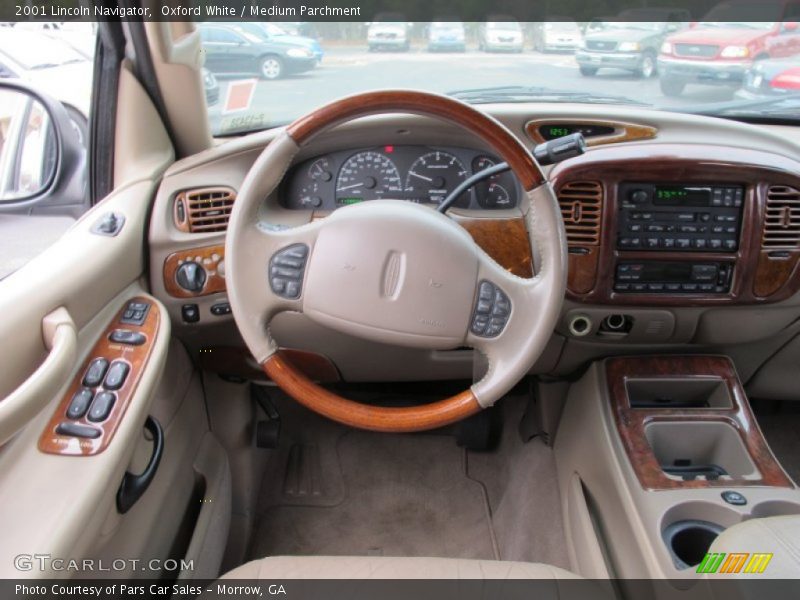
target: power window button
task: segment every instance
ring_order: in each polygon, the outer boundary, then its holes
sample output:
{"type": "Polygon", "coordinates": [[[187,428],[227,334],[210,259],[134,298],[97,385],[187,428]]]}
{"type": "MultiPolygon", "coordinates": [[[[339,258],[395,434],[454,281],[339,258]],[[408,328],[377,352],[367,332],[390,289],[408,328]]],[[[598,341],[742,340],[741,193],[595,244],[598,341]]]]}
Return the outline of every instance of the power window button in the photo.
{"type": "Polygon", "coordinates": [[[127,363],[120,361],[114,361],[111,365],[106,376],[103,387],[108,390],[117,390],[121,388],[127,378],[130,368],[127,363]]]}
{"type": "Polygon", "coordinates": [[[108,366],[108,361],[104,358],[95,358],[90,364],[85,374],[82,382],[84,386],[91,388],[100,385],[106,373],[108,366]]]}

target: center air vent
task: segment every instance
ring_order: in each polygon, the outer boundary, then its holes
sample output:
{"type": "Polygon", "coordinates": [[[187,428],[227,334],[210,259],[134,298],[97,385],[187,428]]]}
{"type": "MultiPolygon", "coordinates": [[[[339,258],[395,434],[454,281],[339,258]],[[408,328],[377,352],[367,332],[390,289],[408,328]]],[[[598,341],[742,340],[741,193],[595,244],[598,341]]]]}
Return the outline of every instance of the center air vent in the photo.
{"type": "Polygon", "coordinates": [[[222,187],[204,188],[184,191],[177,194],[174,201],[173,217],[176,227],[181,231],[193,233],[220,232],[226,231],[229,218],[236,195],[233,189],[222,187]]]}
{"type": "Polygon", "coordinates": [[[557,194],[561,212],[564,221],[569,246],[597,246],[600,242],[600,235],[603,199],[603,186],[598,182],[581,181],[568,183],[561,187],[557,194]]]}
{"type": "Polygon", "coordinates": [[[800,191],[794,188],[786,186],[771,186],[768,190],[767,196],[765,221],[762,240],[762,246],[767,249],[800,249],[800,191]]]}

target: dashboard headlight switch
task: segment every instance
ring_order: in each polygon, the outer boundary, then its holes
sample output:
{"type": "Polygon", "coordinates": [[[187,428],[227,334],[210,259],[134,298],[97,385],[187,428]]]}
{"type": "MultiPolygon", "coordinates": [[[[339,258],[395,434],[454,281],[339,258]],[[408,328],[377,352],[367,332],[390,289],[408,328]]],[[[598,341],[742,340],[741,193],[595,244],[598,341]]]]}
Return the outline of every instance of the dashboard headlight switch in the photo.
{"type": "Polygon", "coordinates": [[[271,290],[277,295],[289,299],[298,299],[302,292],[302,286],[309,250],[308,246],[304,244],[293,244],[275,253],[269,263],[269,279],[271,290]]]}
{"type": "Polygon", "coordinates": [[[511,313],[512,305],[507,295],[498,287],[489,281],[483,280],[480,284],[470,327],[472,333],[481,337],[496,337],[501,334],[507,323],[511,313]]]}

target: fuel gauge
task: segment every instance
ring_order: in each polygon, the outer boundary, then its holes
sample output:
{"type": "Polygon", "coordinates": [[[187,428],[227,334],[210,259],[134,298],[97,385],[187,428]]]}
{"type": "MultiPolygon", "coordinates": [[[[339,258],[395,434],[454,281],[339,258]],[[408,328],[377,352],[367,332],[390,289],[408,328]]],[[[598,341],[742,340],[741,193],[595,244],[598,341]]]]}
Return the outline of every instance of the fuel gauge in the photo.
{"type": "MultiPolygon", "coordinates": [[[[516,194],[513,174],[505,172],[487,178],[475,186],[476,197],[480,206],[489,209],[497,209],[512,208],[516,203],[515,198],[516,194]]],[[[472,170],[474,175],[495,165],[500,161],[488,156],[478,156],[472,162],[472,170]]]]}

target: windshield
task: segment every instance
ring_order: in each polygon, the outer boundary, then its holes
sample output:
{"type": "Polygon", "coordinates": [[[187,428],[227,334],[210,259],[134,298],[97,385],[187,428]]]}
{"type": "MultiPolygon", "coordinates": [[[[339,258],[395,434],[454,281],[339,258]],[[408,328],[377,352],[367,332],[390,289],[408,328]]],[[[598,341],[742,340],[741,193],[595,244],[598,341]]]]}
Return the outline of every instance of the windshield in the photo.
{"type": "Polygon", "coordinates": [[[611,21],[598,24],[602,30],[615,29],[629,30],[631,29],[647,31],[661,31],[664,27],[664,23],[648,22],[639,22],[617,21],[611,21]]]}
{"type": "Polygon", "coordinates": [[[769,22],[694,22],[681,12],[664,12],[665,21],[626,21],[620,14],[592,22],[551,21],[520,22],[500,17],[488,22],[460,22],[441,17],[429,22],[407,21],[395,12],[364,22],[322,22],[294,24],[308,37],[280,36],[281,21],[221,26],[217,24],[200,25],[201,30],[214,26],[213,34],[204,34],[204,67],[213,74],[216,88],[207,93],[211,130],[217,137],[283,126],[329,102],[360,92],[381,89],[413,89],[449,95],[472,104],[529,103],[534,115],[536,103],[604,104],[736,117],[800,121],[796,102],[765,102],[800,96],[800,80],[786,69],[800,65],[800,33],[788,23],[780,28],[769,22]],[[253,42],[259,30],[271,34],[257,43],[236,44],[236,38],[253,42]],[[778,61],[791,63],[782,67],[772,65],[778,61]]]}

